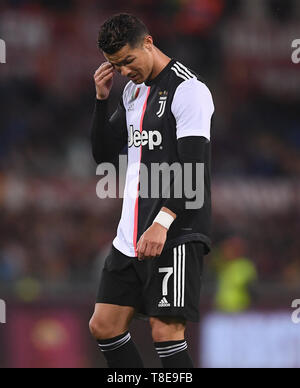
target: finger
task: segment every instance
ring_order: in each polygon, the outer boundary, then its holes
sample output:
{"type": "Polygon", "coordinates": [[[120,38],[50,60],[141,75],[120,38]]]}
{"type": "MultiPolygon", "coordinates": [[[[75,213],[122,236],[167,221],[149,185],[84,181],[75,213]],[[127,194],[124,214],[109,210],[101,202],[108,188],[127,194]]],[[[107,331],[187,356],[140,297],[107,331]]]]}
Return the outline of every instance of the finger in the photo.
{"type": "Polygon", "coordinates": [[[108,61],[103,62],[100,66],[100,67],[111,66],[113,65],[108,61]]]}
{"type": "Polygon", "coordinates": [[[145,258],[150,258],[151,256],[151,254],[153,247],[152,243],[147,243],[146,248],[144,254],[145,258]]]}
{"type": "Polygon", "coordinates": [[[161,245],[158,250],[158,256],[161,256],[164,246],[165,245],[161,245]]]}
{"type": "Polygon", "coordinates": [[[94,74],[94,79],[95,79],[104,75],[105,74],[110,73],[108,72],[112,72],[115,70],[112,68],[104,68],[106,69],[102,69],[98,72],[94,74]]]}
{"type": "Polygon", "coordinates": [[[142,243],[143,239],[143,235],[141,236],[140,237],[137,243],[137,249],[142,243]]]}
{"type": "Polygon", "coordinates": [[[97,75],[103,71],[103,70],[107,70],[109,68],[113,68],[113,66],[108,62],[103,63],[97,70],[96,70],[94,75],[96,76],[97,75]]]}
{"type": "Polygon", "coordinates": [[[115,69],[111,66],[109,65],[104,67],[103,67],[98,70],[95,74],[96,76],[101,74],[102,73],[110,70],[114,70],[115,69]]]}
{"type": "Polygon", "coordinates": [[[153,259],[154,258],[158,256],[158,250],[159,246],[155,244],[156,245],[153,245],[150,255],[153,259]]]}
{"type": "Polygon", "coordinates": [[[111,69],[109,69],[100,73],[96,76],[95,77],[94,76],[95,80],[99,82],[100,81],[109,74],[113,74],[113,70],[111,69]]]}
{"type": "Polygon", "coordinates": [[[143,253],[142,255],[141,252],[138,252],[138,259],[139,261],[143,261],[144,259],[143,253]]]}
{"type": "Polygon", "coordinates": [[[141,259],[145,259],[145,251],[147,246],[146,243],[142,243],[139,250],[139,258],[141,259]]]}
{"type": "Polygon", "coordinates": [[[141,236],[137,244],[136,249],[137,253],[141,252],[140,251],[140,250],[142,243],[142,236],[141,236]]]}
{"type": "Polygon", "coordinates": [[[143,243],[142,237],[141,237],[137,245],[136,252],[137,250],[137,257],[139,261],[143,261],[144,259],[143,253],[141,252],[144,252],[143,243]]]}
{"type": "Polygon", "coordinates": [[[104,77],[103,78],[96,81],[95,82],[97,86],[105,85],[107,81],[108,81],[113,78],[114,74],[112,73],[110,73],[104,77]]]}
{"type": "Polygon", "coordinates": [[[137,252],[137,256],[140,261],[141,258],[141,246],[140,242],[139,242],[136,249],[137,252]]]}

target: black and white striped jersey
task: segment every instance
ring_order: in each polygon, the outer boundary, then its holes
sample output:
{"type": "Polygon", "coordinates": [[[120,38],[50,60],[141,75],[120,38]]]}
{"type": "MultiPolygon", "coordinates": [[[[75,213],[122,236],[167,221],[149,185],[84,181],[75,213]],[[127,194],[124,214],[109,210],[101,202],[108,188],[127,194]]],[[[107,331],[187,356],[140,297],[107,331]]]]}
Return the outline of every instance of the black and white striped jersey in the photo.
{"type": "MultiPolygon", "coordinates": [[[[207,86],[202,82],[197,74],[173,58],[156,78],[139,85],[129,82],[124,89],[122,98],[116,111],[109,120],[109,128],[106,133],[100,131],[99,126],[104,125],[103,113],[108,102],[98,101],[96,105],[96,113],[102,111],[102,120],[94,125],[93,149],[95,158],[97,162],[113,160],[127,143],[128,147],[128,164],[121,217],[113,244],[119,251],[128,256],[133,257],[137,256],[136,246],[141,236],[151,225],[154,219],[164,205],[174,211],[178,216],[169,229],[164,250],[191,241],[202,241],[206,247],[206,253],[210,251],[211,207],[210,178],[210,166],[211,148],[210,141],[211,119],[214,112],[214,106],[212,96],[207,86]],[[179,139],[196,137],[206,138],[203,154],[204,170],[204,205],[198,209],[186,209],[178,214],[176,206],[172,206],[176,201],[169,200],[162,196],[162,191],[158,198],[144,197],[139,194],[144,190],[142,186],[145,182],[141,180],[141,165],[145,166],[151,172],[151,165],[165,163],[170,166],[174,163],[182,163],[178,150],[179,139]],[[97,129],[101,137],[97,137],[97,129]]],[[[151,174],[147,177],[148,193],[151,193],[151,174]]]]}

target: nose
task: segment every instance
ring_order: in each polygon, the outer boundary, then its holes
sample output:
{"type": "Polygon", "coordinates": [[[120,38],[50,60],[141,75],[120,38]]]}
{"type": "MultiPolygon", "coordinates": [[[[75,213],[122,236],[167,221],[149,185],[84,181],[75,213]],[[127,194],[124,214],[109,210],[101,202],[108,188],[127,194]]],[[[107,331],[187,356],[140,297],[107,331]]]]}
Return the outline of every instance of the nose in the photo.
{"type": "Polygon", "coordinates": [[[120,69],[120,73],[121,75],[126,77],[130,74],[130,70],[125,66],[122,66],[120,69]]]}

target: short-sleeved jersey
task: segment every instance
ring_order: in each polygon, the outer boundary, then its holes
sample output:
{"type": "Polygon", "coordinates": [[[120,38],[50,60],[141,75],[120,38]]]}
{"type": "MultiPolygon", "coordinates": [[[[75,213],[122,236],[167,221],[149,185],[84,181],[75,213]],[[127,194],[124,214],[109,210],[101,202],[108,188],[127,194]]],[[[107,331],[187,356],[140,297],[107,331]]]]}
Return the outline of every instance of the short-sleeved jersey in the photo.
{"type": "Polygon", "coordinates": [[[117,110],[114,115],[113,120],[120,127],[120,131],[127,131],[128,149],[128,164],[121,217],[113,244],[117,249],[126,255],[132,257],[137,257],[136,247],[141,236],[150,226],[166,201],[165,197],[156,198],[144,197],[139,194],[143,191],[140,175],[142,163],[149,170],[148,187],[148,193],[151,193],[151,165],[154,163],[171,165],[180,162],[177,150],[177,142],[180,137],[199,136],[206,138],[204,161],[204,205],[198,209],[187,209],[175,219],[168,232],[164,250],[189,241],[199,241],[205,243],[206,253],[210,251],[211,215],[210,166],[211,151],[210,138],[211,120],[214,110],[213,100],[210,91],[195,72],[189,69],[173,58],[156,78],[150,81],[137,85],[130,81],[125,87],[121,101],[117,110]]]}

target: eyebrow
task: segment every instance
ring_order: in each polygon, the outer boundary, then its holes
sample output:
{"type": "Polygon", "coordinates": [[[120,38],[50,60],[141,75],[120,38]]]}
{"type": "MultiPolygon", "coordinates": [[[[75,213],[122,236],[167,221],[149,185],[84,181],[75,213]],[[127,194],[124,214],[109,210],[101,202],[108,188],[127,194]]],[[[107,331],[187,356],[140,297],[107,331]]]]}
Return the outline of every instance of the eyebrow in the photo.
{"type": "Polygon", "coordinates": [[[114,63],[110,61],[111,64],[114,65],[118,65],[123,63],[128,60],[132,57],[132,58],[136,58],[132,55],[128,55],[126,58],[121,61],[117,63],[114,63]]]}

